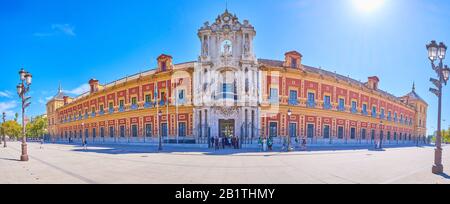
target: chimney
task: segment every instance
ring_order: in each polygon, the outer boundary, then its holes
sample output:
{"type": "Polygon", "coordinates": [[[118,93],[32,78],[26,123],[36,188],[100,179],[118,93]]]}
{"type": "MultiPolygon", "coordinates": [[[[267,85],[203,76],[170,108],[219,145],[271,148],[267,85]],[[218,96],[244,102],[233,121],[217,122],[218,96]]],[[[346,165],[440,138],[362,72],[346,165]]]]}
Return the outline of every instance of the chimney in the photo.
{"type": "Polygon", "coordinates": [[[95,79],[91,79],[89,82],[90,88],[90,92],[91,94],[97,92],[99,89],[99,81],[95,79]]]}
{"type": "Polygon", "coordinates": [[[302,66],[302,57],[303,57],[299,52],[295,51],[292,51],[285,53],[285,58],[284,67],[288,67],[296,69],[300,69],[302,66]]]}
{"type": "Polygon", "coordinates": [[[373,77],[368,77],[368,82],[367,84],[368,88],[372,89],[373,90],[377,90],[378,88],[379,81],[380,81],[378,77],[376,76],[371,76],[373,77]]]}

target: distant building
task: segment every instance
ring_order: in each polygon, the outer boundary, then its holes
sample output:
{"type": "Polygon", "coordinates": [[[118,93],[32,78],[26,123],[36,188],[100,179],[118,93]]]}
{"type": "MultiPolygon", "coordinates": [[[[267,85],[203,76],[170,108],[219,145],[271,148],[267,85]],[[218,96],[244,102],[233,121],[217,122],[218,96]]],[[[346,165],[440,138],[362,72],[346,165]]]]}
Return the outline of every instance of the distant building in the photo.
{"type": "Polygon", "coordinates": [[[65,107],[64,106],[64,100],[65,96],[67,98],[67,102],[70,102],[70,98],[64,95],[61,85],[60,85],[58,89],[58,90],[57,94],[48,101],[46,105],[47,108],[46,113],[47,111],[48,125],[48,129],[49,135],[50,135],[56,138],[58,136],[63,136],[61,135],[60,134],[60,130],[58,130],[59,126],[61,123],[58,122],[58,118],[59,118],[57,109],[65,107]]]}
{"type": "Polygon", "coordinates": [[[302,64],[303,55],[296,51],[286,52],[283,60],[257,59],[254,52],[253,40],[256,34],[254,27],[246,20],[241,23],[235,15],[225,11],[211,25],[208,21],[197,31],[201,46],[200,55],[197,61],[174,64],[172,56],[163,54],[157,58],[158,65],[156,69],[144,72],[102,85],[95,78],[89,81],[90,91],[75,98],[71,98],[65,95],[60,87],[57,95],[47,103],[47,111],[50,135],[55,139],[78,138],[101,141],[130,141],[134,142],[155,141],[161,134],[166,142],[183,141],[202,143],[213,137],[224,137],[239,136],[244,143],[257,140],[260,136],[281,138],[289,136],[308,139],[308,143],[343,143],[347,144],[370,143],[382,139],[388,143],[423,141],[426,133],[427,104],[414,90],[402,97],[397,97],[379,89],[380,78],[373,76],[365,83],[334,73],[302,64]],[[293,115],[288,116],[289,109],[293,115]]]}

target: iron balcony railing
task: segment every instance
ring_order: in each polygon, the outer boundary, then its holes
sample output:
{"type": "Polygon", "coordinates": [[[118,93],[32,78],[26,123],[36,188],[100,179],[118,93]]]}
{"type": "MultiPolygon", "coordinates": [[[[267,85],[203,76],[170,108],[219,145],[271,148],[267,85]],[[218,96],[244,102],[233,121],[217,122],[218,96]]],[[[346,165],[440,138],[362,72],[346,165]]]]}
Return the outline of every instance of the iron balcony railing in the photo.
{"type": "Polygon", "coordinates": [[[331,110],[332,109],[332,105],[329,103],[324,103],[323,108],[326,110],[331,110]]]}
{"type": "Polygon", "coordinates": [[[371,114],[372,118],[376,118],[377,117],[377,113],[376,112],[372,112],[371,114]]]}
{"type": "Polygon", "coordinates": [[[310,108],[315,108],[317,104],[315,101],[307,101],[307,107],[310,108]]]}
{"type": "Polygon", "coordinates": [[[151,102],[148,102],[144,103],[144,108],[151,108],[153,103],[151,102]]]}
{"type": "Polygon", "coordinates": [[[296,106],[299,105],[299,101],[296,99],[289,99],[288,102],[289,106],[290,105],[296,106]]]}
{"type": "Polygon", "coordinates": [[[216,97],[216,99],[232,99],[237,100],[237,94],[236,94],[233,92],[223,92],[219,93],[216,97]]]}
{"type": "Polygon", "coordinates": [[[362,115],[367,116],[368,114],[367,110],[362,110],[361,113],[362,115]]]}
{"type": "Polygon", "coordinates": [[[167,104],[166,101],[162,100],[159,101],[159,106],[165,106],[167,104]]]}

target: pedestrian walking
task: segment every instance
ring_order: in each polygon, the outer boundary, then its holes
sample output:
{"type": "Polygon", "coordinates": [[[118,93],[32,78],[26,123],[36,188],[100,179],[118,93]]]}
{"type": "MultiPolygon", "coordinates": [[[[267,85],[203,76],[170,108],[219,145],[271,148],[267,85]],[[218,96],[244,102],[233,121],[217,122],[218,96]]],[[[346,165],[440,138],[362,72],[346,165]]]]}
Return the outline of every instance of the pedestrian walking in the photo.
{"type": "Polygon", "coordinates": [[[225,147],[227,139],[224,137],[222,139],[222,149],[225,149],[225,147]]]}
{"type": "Polygon", "coordinates": [[[233,149],[237,149],[236,146],[236,137],[233,136],[231,139],[231,142],[233,149]]]}
{"type": "Polygon", "coordinates": [[[87,140],[84,140],[83,146],[85,151],[86,149],[87,151],[87,140]]]}
{"type": "Polygon", "coordinates": [[[273,139],[271,136],[268,140],[268,147],[269,151],[272,151],[273,149],[273,139]]]}
{"type": "Polygon", "coordinates": [[[219,138],[217,137],[216,136],[214,140],[215,142],[214,146],[217,151],[219,148],[219,138]]]}
{"type": "Polygon", "coordinates": [[[43,149],[43,145],[44,141],[42,137],[40,140],[40,149],[43,149]]]}
{"type": "Polygon", "coordinates": [[[260,137],[259,136],[258,143],[258,144],[261,150],[263,150],[262,138],[260,137]]]}
{"type": "Polygon", "coordinates": [[[266,152],[267,151],[268,141],[266,138],[264,138],[262,144],[263,142],[263,151],[266,152]]]}

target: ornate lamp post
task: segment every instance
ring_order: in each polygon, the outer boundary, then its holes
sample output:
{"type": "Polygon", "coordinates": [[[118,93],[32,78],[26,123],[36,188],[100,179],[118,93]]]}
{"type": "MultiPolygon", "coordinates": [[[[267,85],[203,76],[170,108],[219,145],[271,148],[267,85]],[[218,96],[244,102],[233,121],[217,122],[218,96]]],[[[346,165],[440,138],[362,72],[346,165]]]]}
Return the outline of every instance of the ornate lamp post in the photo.
{"type": "MultiPolygon", "coordinates": [[[[2,131],[2,136],[3,144],[4,146],[2,147],[6,148],[7,146],[6,141],[6,137],[4,129],[2,131]]],[[[5,123],[6,119],[6,114],[4,111],[2,115],[3,124],[5,123]]]]}
{"type": "Polygon", "coordinates": [[[432,69],[437,73],[438,79],[431,78],[431,82],[435,85],[437,89],[433,88],[430,88],[430,91],[435,94],[438,98],[438,121],[436,139],[435,159],[435,163],[432,168],[432,172],[435,174],[439,174],[443,173],[442,156],[442,149],[441,145],[442,141],[441,136],[441,120],[442,98],[442,93],[443,85],[446,85],[449,79],[450,69],[446,66],[443,65],[443,61],[445,58],[447,47],[442,41],[439,45],[434,40],[426,46],[428,53],[429,60],[431,61],[432,69]],[[439,59],[439,64],[436,66],[434,62],[439,59]]]}
{"type": "Polygon", "coordinates": [[[86,137],[84,127],[84,122],[82,122],[81,125],[81,130],[82,128],[81,132],[82,134],[81,133],[82,145],[84,146],[86,139],[86,137]]]}
{"type": "Polygon", "coordinates": [[[287,150],[288,152],[291,151],[291,142],[290,127],[290,117],[292,114],[292,112],[289,108],[288,113],[288,128],[287,126],[288,132],[287,130],[288,136],[288,141],[287,150]]]}
{"type": "Polygon", "coordinates": [[[159,132],[158,130],[159,136],[159,141],[158,150],[161,151],[162,151],[162,141],[161,126],[161,119],[162,113],[161,109],[158,113],[158,121],[159,125],[158,123],[159,132]]]}
{"type": "Polygon", "coordinates": [[[27,102],[32,98],[25,95],[29,92],[29,90],[32,80],[32,75],[28,72],[26,72],[23,68],[19,71],[20,81],[21,81],[17,86],[17,92],[22,101],[22,150],[21,161],[28,161],[29,159],[27,152],[26,136],[25,121],[25,111],[27,107],[31,104],[31,102],[27,102]]]}
{"type": "Polygon", "coordinates": [[[379,137],[380,140],[379,149],[382,149],[383,135],[384,134],[383,131],[383,121],[380,121],[380,137],[379,135],[380,139],[379,137]]]}

